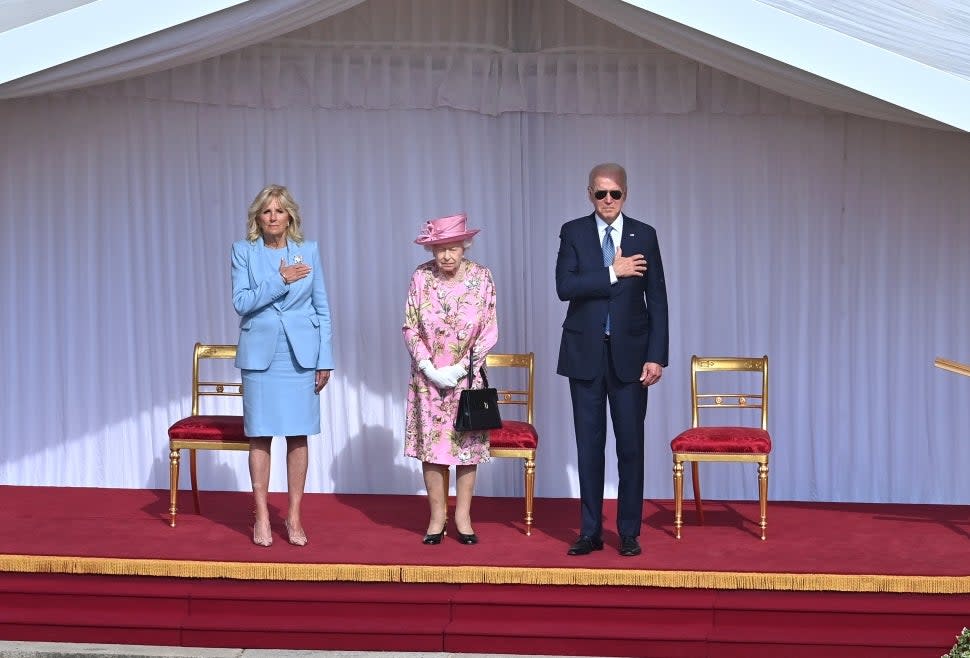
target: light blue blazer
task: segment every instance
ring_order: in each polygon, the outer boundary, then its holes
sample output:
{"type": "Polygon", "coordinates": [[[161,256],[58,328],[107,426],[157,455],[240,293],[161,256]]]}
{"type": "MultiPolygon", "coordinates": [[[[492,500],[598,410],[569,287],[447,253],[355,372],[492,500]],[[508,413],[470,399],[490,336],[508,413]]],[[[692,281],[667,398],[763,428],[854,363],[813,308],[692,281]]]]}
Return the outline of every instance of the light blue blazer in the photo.
{"type": "Polygon", "coordinates": [[[297,255],[312,268],[310,275],[289,285],[285,284],[279,272],[279,261],[273,263],[263,253],[262,240],[252,243],[247,240],[240,240],[232,244],[231,269],[233,305],[240,317],[240,334],[235,362],[237,368],[251,370],[266,370],[272,361],[281,324],[297,360],[302,367],[320,370],[334,369],[330,311],[317,244],[313,241],[305,241],[300,245],[290,240],[288,250],[280,250],[280,256],[288,255],[287,264],[293,264],[297,255]]]}

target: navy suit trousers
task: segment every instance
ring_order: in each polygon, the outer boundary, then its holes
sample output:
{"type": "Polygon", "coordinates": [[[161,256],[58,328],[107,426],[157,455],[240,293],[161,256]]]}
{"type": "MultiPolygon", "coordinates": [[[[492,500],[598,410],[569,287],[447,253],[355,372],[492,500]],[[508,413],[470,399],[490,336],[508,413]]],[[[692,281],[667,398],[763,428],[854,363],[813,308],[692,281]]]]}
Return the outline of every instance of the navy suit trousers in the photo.
{"type": "Polygon", "coordinates": [[[604,340],[602,349],[600,375],[591,380],[569,379],[577,447],[581,505],[581,525],[580,534],[597,538],[602,536],[602,508],[605,472],[606,412],[608,402],[616,443],[618,479],[617,531],[622,536],[639,536],[642,518],[644,477],[644,424],[647,405],[647,389],[638,381],[627,383],[618,378],[612,364],[609,340],[604,340]]]}

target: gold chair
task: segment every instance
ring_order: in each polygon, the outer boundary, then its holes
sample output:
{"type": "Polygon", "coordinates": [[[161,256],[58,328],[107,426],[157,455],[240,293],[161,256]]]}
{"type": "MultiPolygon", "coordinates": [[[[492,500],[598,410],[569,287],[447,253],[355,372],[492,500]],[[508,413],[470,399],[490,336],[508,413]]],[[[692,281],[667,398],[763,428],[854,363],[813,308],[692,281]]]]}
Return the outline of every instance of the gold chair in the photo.
{"type": "Polygon", "coordinates": [[[499,404],[503,407],[502,428],[489,431],[490,453],[492,457],[507,457],[523,459],[524,474],[525,522],[525,533],[530,536],[534,520],[533,514],[536,456],[538,441],[538,434],[534,426],[534,352],[517,354],[490,353],[486,359],[486,367],[490,369],[510,368],[519,373],[523,388],[497,388],[499,404]],[[518,415],[524,416],[524,420],[511,420],[505,418],[510,407],[522,407],[524,412],[518,415]]]}
{"type": "Polygon", "coordinates": [[[177,499],[181,450],[186,449],[190,450],[190,469],[191,483],[196,514],[201,512],[197,477],[196,450],[249,450],[249,440],[244,433],[243,419],[241,415],[200,415],[200,399],[212,397],[242,397],[242,382],[237,378],[232,381],[208,381],[200,378],[200,365],[207,360],[215,359],[230,360],[236,357],[236,345],[215,345],[195,343],[192,373],[191,415],[175,422],[168,430],[170,454],[170,526],[176,527],[177,499]]]}
{"type": "MultiPolygon", "coordinates": [[[[672,440],[674,501],[675,515],[674,523],[676,539],[681,539],[683,496],[683,462],[691,462],[692,481],[699,522],[704,523],[699,480],[699,462],[752,462],[758,464],[758,477],[761,539],[766,540],[766,521],[769,453],[772,447],[771,437],[767,430],[768,410],[768,357],[701,357],[694,355],[691,360],[691,388],[692,426],[672,440]],[[700,417],[702,409],[760,410],[760,426],[709,426],[701,426],[700,417]],[[699,380],[712,373],[760,373],[760,385],[755,392],[737,392],[750,383],[732,380],[731,387],[735,392],[701,392],[699,380]]],[[[705,384],[713,379],[707,376],[705,384]]],[[[720,386],[722,379],[715,378],[720,386]]],[[[740,381],[742,375],[734,375],[740,381]]]]}

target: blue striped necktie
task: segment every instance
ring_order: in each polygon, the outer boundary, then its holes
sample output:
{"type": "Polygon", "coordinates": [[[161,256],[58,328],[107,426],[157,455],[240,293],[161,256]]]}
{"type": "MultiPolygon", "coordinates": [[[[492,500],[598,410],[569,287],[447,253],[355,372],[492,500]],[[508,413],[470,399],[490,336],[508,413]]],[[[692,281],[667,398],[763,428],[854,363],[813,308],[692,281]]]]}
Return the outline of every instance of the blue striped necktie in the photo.
{"type": "MultiPolygon", "coordinates": [[[[613,230],[613,226],[607,226],[605,230],[605,236],[602,243],[603,264],[608,267],[614,263],[616,249],[611,235],[613,230]]],[[[607,314],[605,328],[605,332],[608,336],[610,333],[610,321],[609,314],[607,314]]]]}

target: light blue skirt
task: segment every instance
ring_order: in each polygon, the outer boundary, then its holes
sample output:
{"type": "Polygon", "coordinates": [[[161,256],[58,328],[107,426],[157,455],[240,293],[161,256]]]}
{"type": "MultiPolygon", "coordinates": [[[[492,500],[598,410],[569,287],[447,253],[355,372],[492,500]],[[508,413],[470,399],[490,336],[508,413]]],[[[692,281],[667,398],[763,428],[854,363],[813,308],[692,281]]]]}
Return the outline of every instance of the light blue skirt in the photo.
{"type": "Polygon", "coordinates": [[[280,326],[275,355],[267,370],[242,370],[244,430],[248,437],[313,435],[320,433],[320,398],[315,392],[315,369],[307,369],[300,366],[291,349],[282,326],[280,326]]]}

